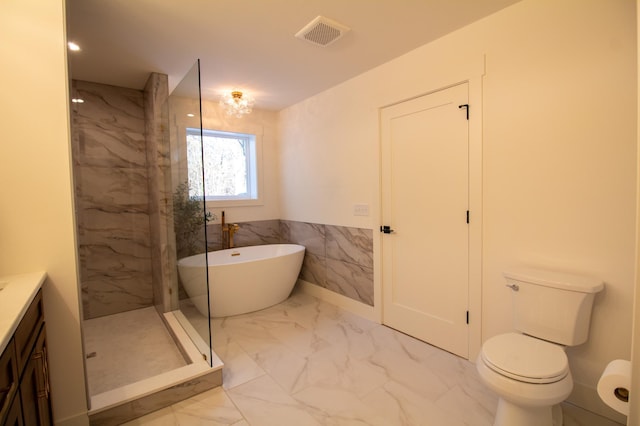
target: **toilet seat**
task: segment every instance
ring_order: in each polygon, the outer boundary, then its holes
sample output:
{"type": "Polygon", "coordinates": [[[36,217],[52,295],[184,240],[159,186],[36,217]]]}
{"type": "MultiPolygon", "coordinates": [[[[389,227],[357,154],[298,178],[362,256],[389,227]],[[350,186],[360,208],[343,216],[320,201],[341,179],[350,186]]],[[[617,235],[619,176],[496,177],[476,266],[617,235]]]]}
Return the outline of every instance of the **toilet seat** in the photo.
{"type": "Polygon", "coordinates": [[[558,382],[567,376],[569,372],[567,356],[561,346],[518,333],[506,333],[491,338],[485,342],[482,348],[481,357],[483,361],[489,368],[497,373],[521,382],[536,384],[542,384],[558,382]]]}

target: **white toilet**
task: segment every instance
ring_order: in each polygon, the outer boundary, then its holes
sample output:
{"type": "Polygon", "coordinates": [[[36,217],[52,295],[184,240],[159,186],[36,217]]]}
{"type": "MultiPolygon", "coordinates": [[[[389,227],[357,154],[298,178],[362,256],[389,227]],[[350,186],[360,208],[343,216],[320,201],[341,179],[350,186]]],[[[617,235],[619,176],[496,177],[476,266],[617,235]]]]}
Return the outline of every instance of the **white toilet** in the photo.
{"type": "Polygon", "coordinates": [[[602,281],[591,278],[543,270],[521,269],[503,273],[512,292],[514,332],[494,336],[484,343],[476,363],[477,369],[484,383],[500,396],[494,426],[549,426],[562,424],[562,414],[558,404],[568,397],[574,387],[564,347],[581,345],[587,340],[594,295],[605,287],[602,281]]]}

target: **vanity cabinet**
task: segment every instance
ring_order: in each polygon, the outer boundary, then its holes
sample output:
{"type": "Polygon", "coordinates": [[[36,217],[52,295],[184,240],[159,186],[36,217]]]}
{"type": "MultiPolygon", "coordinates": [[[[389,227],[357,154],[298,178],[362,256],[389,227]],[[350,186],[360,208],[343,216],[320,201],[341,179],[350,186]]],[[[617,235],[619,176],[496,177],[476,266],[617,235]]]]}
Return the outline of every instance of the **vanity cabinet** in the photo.
{"type": "Polygon", "coordinates": [[[16,362],[15,347],[14,339],[11,339],[8,345],[0,358],[0,420],[2,425],[22,425],[22,410],[18,394],[19,388],[19,382],[18,371],[16,362]]]}
{"type": "Polygon", "coordinates": [[[0,358],[0,425],[22,425],[27,426],[52,425],[52,420],[49,385],[47,355],[46,336],[43,307],[41,290],[39,290],[33,301],[26,311],[9,343],[0,358]]]}

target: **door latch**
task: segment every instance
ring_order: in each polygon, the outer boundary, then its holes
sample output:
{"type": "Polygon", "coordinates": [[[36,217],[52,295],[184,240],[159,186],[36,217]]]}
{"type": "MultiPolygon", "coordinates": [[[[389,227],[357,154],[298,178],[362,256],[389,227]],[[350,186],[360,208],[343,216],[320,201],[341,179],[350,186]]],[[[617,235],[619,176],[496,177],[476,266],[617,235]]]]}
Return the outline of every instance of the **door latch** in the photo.
{"type": "Polygon", "coordinates": [[[390,234],[394,232],[394,230],[389,227],[391,226],[386,226],[380,226],[380,232],[387,234],[390,234]]]}

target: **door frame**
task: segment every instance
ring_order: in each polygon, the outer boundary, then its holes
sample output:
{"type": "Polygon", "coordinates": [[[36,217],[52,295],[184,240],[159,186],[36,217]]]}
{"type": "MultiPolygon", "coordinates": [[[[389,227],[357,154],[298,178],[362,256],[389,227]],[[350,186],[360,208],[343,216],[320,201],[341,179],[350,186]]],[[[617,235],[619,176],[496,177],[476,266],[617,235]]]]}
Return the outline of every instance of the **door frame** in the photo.
{"type": "MultiPolygon", "coordinates": [[[[484,59],[481,66],[477,68],[475,73],[468,73],[466,78],[455,81],[443,82],[433,89],[413,95],[378,108],[379,123],[381,123],[381,109],[423,96],[466,82],[469,90],[469,206],[470,213],[469,236],[469,346],[469,361],[474,362],[482,346],[482,234],[483,227],[482,206],[482,190],[483,186],[482,175],[482,125],[483,121],[482,86],[482,81],[484,73],[484,59]]],[[[384,325],[383,310],[383,270],[386,262],[382,248],[382,233],[378,233],[378,238],[374,238],[374,245],[377,245],[378,259],[378,267],[374,273],[378,278],[374,280],[374,299],[375,318],[384,325]]],[[[378,198],[379,202],[378,223],[382,225],[382,156],[380,155],[378,167],[380,181],[378,198]]],[[[382,136],[379,130],[379,152],[382,153],[382,136]]]]}

